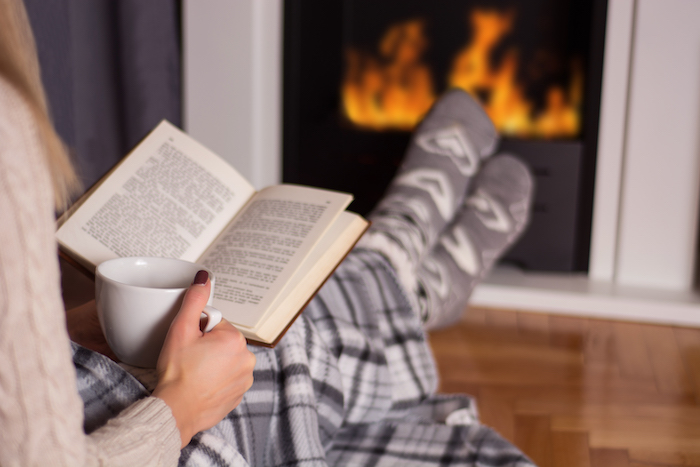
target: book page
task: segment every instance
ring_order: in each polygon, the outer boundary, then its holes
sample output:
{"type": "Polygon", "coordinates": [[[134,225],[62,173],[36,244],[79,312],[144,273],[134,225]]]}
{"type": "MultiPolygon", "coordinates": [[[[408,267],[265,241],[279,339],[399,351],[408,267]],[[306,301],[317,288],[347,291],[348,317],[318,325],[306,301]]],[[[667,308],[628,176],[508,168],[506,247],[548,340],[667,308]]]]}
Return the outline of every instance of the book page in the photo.
{"type": "Polygon", "coordinates": [[[108,259],[127,256],[153,256],[178,258],[193,261],[197,259],[254,193],[253,187],[226,162],[169,123],[162,121],[83,203],[58,230],[57,239],[62,246],[95,266],[108,259]]]}
{"type": "Polygon", "coordinates": [[[290,185],[282,185],[264,189],[256,195],[225,232],[203,256],[200,262],[211,269],[216,277],[214,305],[221,310],[226,318],[236,324],[252,328],[266,313],[277,296],[327,229],[352,201],[351,195],[324,190],[290,185]]]}
{"type": "Polygon", "coordinates": [[[367,221],[357,214],[347,211],[343,211],[305,260],[272,305],[271,310],[253,330],[238,326],[242,333],[259,338],[262,342],[271,343],[277,338],[279,334],[310,300],[321,287],[351,249],[369,225],[367,221]]]}

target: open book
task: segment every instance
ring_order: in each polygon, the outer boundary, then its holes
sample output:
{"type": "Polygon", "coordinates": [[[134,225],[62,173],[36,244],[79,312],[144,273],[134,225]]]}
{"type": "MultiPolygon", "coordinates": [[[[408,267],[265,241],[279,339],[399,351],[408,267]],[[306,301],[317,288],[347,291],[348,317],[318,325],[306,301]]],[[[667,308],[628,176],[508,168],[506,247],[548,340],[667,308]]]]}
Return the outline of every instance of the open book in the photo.
{"type": "Polygon", "coordinates": [[[98,264],[112,258],[130,256],[172,257],[200,263],[213,271],[216,277],[214,304],[252,343],[273,346],[350,250],[368,227],[368,222],[360,216],[345,210],[352,200],[352,195],[337,192],[293,185],[272,186],[258,192],[229,164],[168,122],[163,121],[118,165],[76,203],[60,220],[57,238],[62,254],[93,273],[98,264]]]}

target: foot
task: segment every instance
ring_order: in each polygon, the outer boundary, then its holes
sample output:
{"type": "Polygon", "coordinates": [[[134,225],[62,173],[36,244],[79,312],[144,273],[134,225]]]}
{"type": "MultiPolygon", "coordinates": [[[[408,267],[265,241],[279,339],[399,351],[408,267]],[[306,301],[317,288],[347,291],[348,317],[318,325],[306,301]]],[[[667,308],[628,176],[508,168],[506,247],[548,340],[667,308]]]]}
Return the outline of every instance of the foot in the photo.
{"type": "Polygon", "coordinates": [[[482,162],[493,152],[498,140],[496,131],[488,117],[478,103],[463,90],[451,90],[439,99],[414,134],[403,162],[384,197],[368,217],[373,223],[371,229],[361,242],[360,246],[378,250],[386,256],[396,269],[400,280],[409,291],[415,288],[415,275],[422,258],[432,247],[441,231],[447,226],[461,204],[473,177],[478,171],[482,162]]]}
{"type": "Polygon", "coordinates": [[[474,181],[472,195],[467,198],[451,223],[440,236],[433,249],[423,259],[417,273],[416,293],[419,298],[419,307],[427,329],[441,327],[455,322],[466,309],[468,299],[474,288],[492,268],[496,262],[520,236],[528,224],[533,190],[533,180],[528,168],[520,161],[511,155],[497,155],[487,161],[474,181]]]}

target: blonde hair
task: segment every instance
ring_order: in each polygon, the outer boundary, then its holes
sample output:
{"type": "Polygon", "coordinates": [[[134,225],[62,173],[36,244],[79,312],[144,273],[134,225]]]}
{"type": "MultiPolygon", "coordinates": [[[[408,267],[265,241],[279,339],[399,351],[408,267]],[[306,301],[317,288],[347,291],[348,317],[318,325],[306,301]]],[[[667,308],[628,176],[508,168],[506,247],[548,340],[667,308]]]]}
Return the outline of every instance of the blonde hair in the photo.
{"type": "Polygon", "coordinates": [[[52,178],[56,210],[61,211],[67,207],[72,194],[77,192],[79,184],[65,146],[56,132],[49,117],[47,104],[40,77],[39,66],[34,39],[22,0],[0,0],[0,75],[16,89],[25,100],[34,116],[40,139],[44,146],[46,161],[52,178]]]}

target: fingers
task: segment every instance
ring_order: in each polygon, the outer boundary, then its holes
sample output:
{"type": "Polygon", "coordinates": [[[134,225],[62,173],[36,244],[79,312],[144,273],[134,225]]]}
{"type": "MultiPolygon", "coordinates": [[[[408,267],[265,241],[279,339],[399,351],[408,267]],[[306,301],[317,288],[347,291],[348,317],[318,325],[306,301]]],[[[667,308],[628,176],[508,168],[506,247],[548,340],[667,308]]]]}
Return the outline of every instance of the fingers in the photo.
{"type": "Polygon", "coordinates": [[[244,335],[232,324],[225,319],[223,319],[207,334],[210,339],[222,339],[225,343],[228,346],[236,352],[241,352],[245,354],[249,354],[253,359],[251,367],[255,365],[255,358],[253,354],[247,350],[247,341],[244,335]]]}
{"type": "Polygon", "coordinates": [[[186,292],[179,312],[171,324],[171,332],[179,334],[181,338],[201,337],[202,333],[200,329],[200,319],[202,311],[206,305],[210,295],[211,285],[207,271],[200,270],[195,276],[192,284],[186,292]]]}
{"type": "Polygon", "coordinates": [[[193,285],[188,292],[179,315],[179,321],[173,323],[158,361],[159,382],[152,395],[163,399],[172,411],[182,438],[182,446],[186,445],[195,433],[211,427],[220,421],[241,402],[243,395],[254,384],[253,372],[256,361],[255,355],[247,348],[244,336],[229,321],[223,320],[209,333],[202,334],[197,327],[187,321],[193,317],[197,320],[204,305],[197,296],[198,290],[207,289],[199,285],[193,285]],[[198,337],[190,338],[193,328],[198,337]]]}

